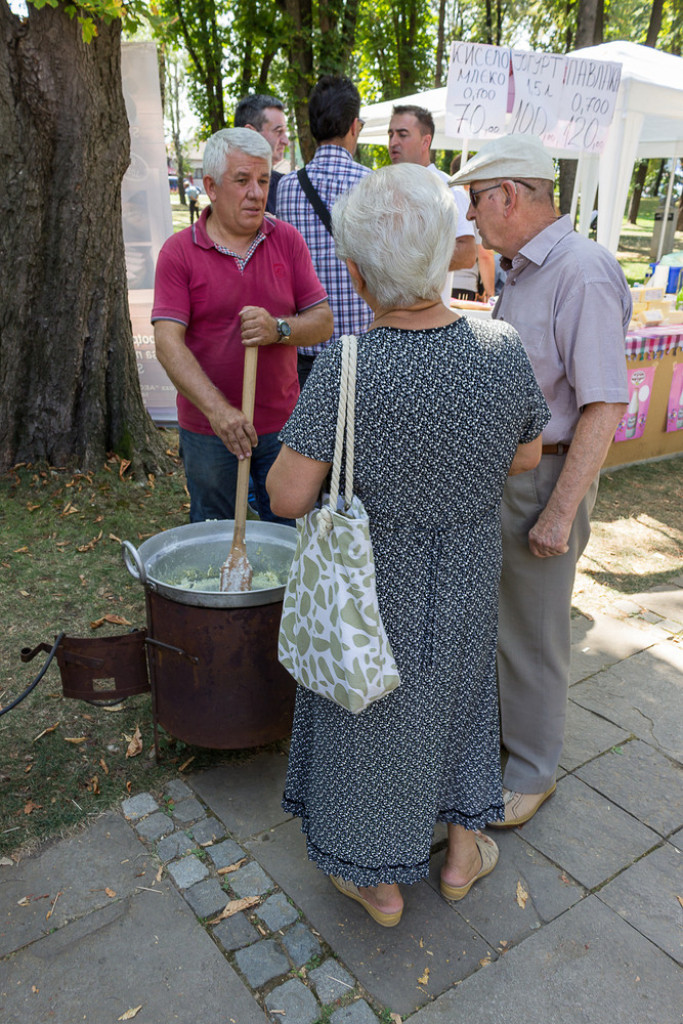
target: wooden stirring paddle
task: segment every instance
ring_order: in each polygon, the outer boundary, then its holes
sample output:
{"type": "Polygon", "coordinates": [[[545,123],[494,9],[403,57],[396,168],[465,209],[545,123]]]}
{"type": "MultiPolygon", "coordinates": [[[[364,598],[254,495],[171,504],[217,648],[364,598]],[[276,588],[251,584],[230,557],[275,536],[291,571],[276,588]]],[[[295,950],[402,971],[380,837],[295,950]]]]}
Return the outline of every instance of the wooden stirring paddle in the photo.
{"type": "MultiPolygon", "coordinates": [[[[220,591],[250,591],[252,583],[252,568],[248,559],[245,539],[246,519],[251,457],[239,461],[238,467],[235,502],[235,516],[233,538],[230,553],[220,571],[220,591]]],[[[253,422],[258,346],[245,347],[242,401],[242,411],[249,422],[253,422]]]]}

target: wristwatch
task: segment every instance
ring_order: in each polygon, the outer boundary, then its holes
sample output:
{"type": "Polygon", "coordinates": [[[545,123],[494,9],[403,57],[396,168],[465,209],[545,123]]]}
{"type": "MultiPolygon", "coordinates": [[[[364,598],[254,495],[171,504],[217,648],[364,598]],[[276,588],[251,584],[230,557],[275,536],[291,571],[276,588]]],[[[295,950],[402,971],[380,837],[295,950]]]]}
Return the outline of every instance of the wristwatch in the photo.
{"type": "Polygon", "coordinates": [[[279,318],[275,320],[278,334],[277,341],[278,343],[291,336],[291,327],[285,319],[279,318]]]}

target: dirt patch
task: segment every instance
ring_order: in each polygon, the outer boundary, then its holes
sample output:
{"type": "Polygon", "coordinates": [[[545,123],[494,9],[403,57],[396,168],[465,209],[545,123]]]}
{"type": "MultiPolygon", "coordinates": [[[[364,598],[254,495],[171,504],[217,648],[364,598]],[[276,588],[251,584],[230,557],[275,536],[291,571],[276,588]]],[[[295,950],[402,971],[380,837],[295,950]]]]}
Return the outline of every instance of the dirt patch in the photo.
{"type": "Polygon", "coordinates": [[[683,456],[669,459],[602,473],[598,497],[592,518],[592,535],[585,553],[579,561],[573,599],[574,610],[586,614],[608,610],[615,599],[639,593],[683,575],[683,456]]]}

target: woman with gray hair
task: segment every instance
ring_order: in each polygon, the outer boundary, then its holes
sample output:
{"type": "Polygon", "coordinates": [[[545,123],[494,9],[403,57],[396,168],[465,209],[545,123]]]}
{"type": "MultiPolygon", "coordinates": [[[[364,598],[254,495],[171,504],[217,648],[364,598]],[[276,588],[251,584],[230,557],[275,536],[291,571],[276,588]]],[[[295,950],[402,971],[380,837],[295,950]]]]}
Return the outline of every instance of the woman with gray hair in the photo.
{"type": "MultiPolygon", "coordinates": [[[[337,254],[345,260],[356,289],[376,314],[368,332],[358,339],[355,415],[354,488],[369,514],[380,610],[401,677],[401,686],[357,715],[299,686],[283,807],[301,818],[309,855],[342,893],[356,901],[382,926],[398,924],[404,907],[399,883],[413,884],[427,876],[435,822],[447,822],[448,839],[440,892],[449,900],[463,899],[475,881],[493,871],[499,854],[495,843],[479,831],[502,814],[495,656],[500,558],[500,503],[506,476],[535,467],[541,456],[540,432],[550,416],[517,333],[506,324],[462,319],[442,304],[439,297],[455,245],[457,213],[445,185],[425,168],[405,163],[381,169],[340,198],[332,212],[337,254]]],[[[281,516],[300,517],[314,506],[333,457],[342,347],[336,342],[318,358],[295,409],[280,435],[284,445],[266,480],[272,506],[281,516]]]]}

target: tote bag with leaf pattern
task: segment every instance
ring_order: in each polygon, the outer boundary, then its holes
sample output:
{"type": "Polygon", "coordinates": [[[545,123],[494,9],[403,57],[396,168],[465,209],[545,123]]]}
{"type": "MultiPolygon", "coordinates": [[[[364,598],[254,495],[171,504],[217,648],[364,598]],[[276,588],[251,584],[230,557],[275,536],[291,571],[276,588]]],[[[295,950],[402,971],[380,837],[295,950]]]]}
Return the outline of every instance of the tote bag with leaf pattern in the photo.
{"type": "Polygon", "coordinates": [[[334,458],[329,499],[320,509],[315,509],[297,522],[298,533],[297,546],[285,590],[279,637],[278,659],[299,684],[356,714],[395,689],[401,682],[380,614],[376,590],[374,560],[367,514],[360,499],[352,494],[356,337],[351,335],[342,337],[342,372],[334,458]],[[343,508],[338,508],[339,481],[344,438],[346,442],[345,498],[343,508]]]}

